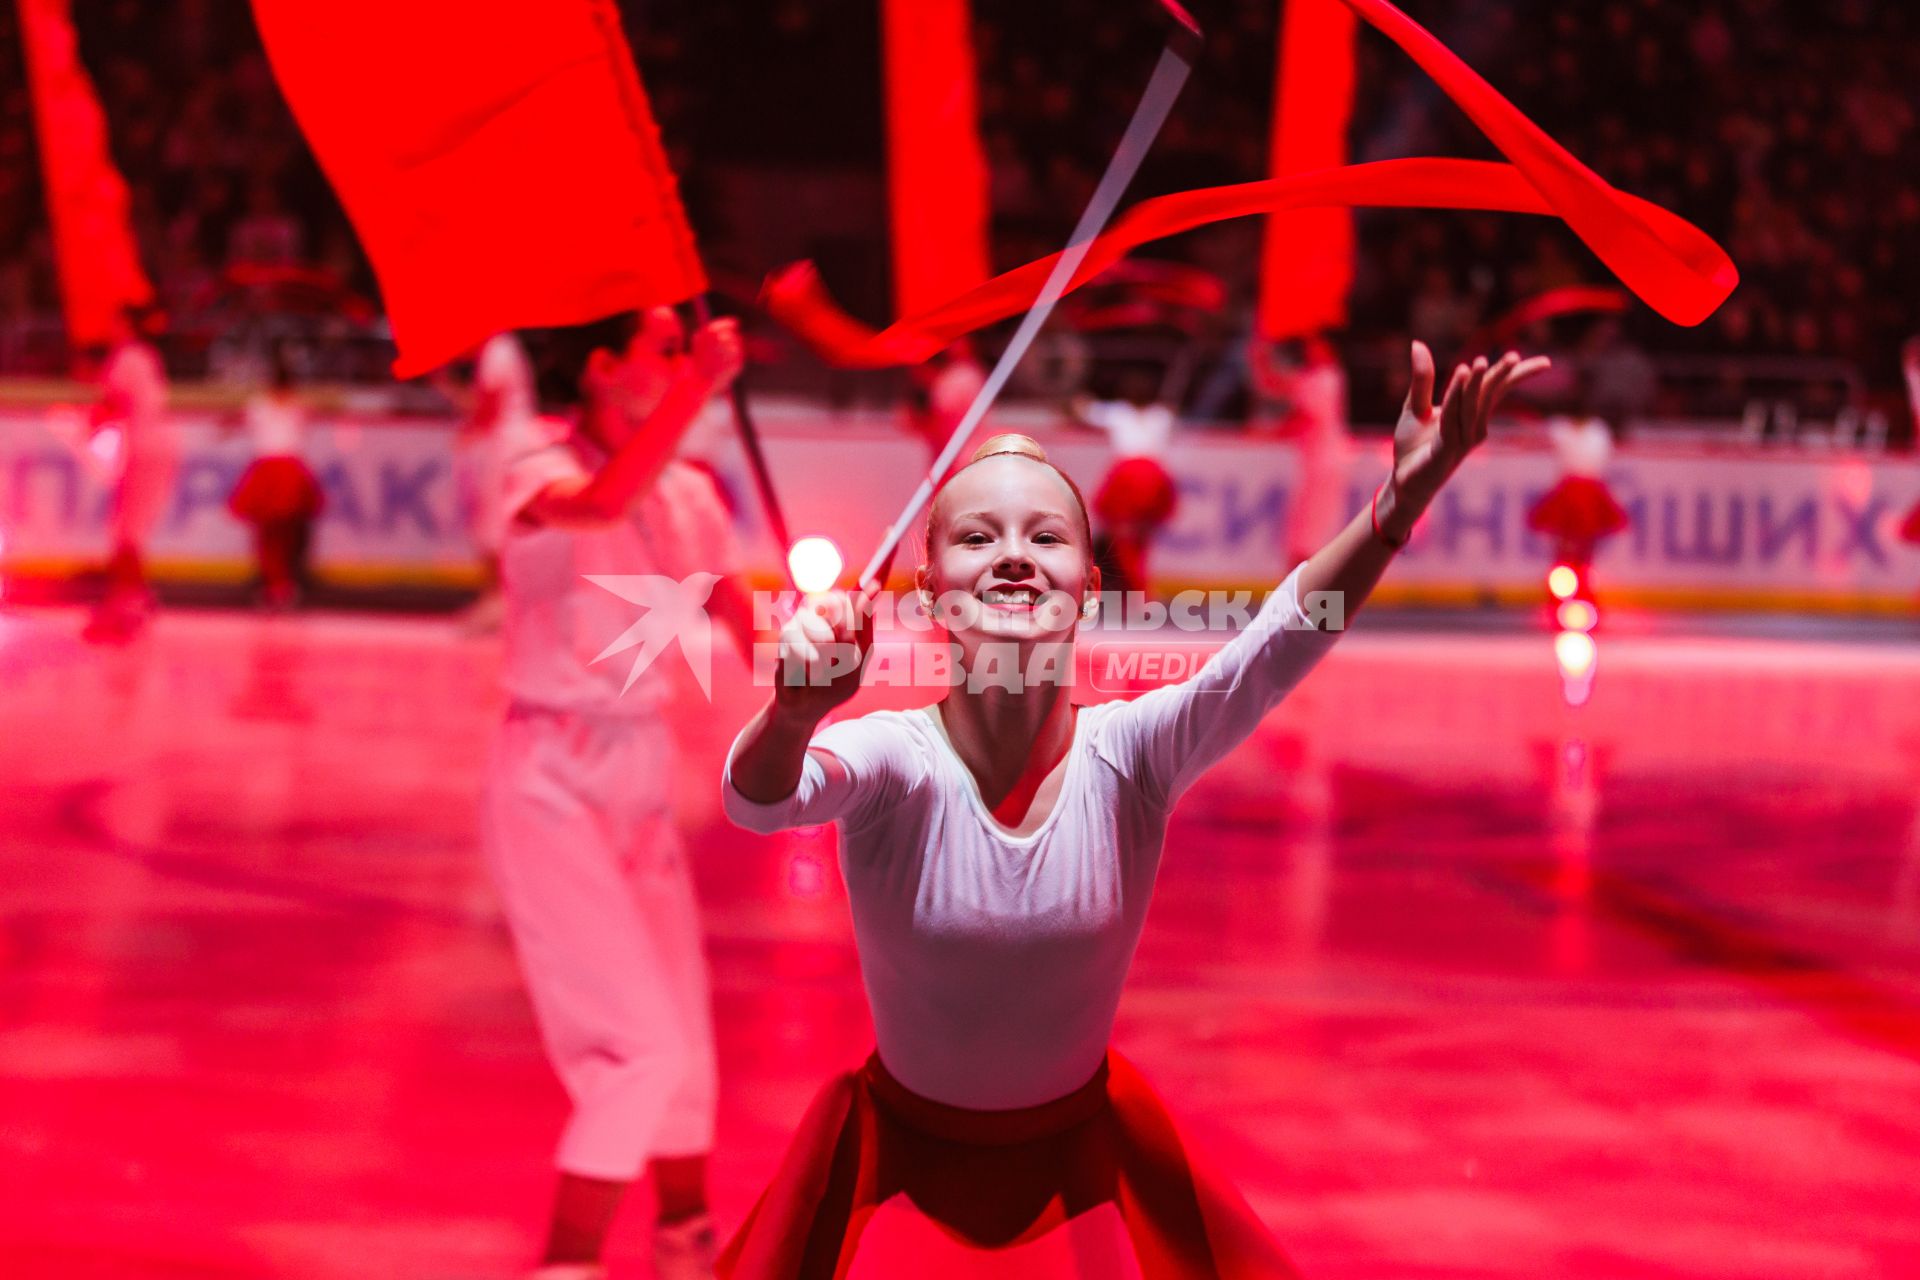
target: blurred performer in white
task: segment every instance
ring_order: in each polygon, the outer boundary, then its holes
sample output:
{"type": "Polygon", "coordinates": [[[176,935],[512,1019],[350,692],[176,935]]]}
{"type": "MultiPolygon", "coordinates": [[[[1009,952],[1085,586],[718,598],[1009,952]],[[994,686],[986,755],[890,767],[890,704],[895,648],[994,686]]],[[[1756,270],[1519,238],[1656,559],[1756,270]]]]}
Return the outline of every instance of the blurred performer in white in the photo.
{"type": "Polygon", "coordinates": [[[229,508],[238,519],[252,526],[260,580],[261,604],[272,612],[293,608],[309,585],[309,561],[312,527],[324,507],[324,493],[304,457],[306,419],[286,353],[277,349],[272,353],[269,386],[249,399],[245,409],[245,422],[255,456],[230,496],[229,508]]]}
{"type": "Polygon", "coordinates": [[[1528,511],[1528,527],[1553,539],[1557,563],[1566,565],[1578,572],[1581,596],[1590,598],[1589,571],[1598,543],[1630,526],[1630,516],[1614,496],[1602,478],[1614,452],[1614,436],[1607,422],[1592,411],[1592,383],[1583,377],[1574,413],[1549,419],[1546,430],[1562,471],[1559,482],[1528,511]]]}
{"type": "Polygon", "coordinates": [[[645,425],[659,408],[667,391],[681,375],[688,344],[685,329],[674,307],[655,306],[640,313],[630,340],[619,352],[601,345],[588,358],[583,385],[586,401],[595,415],[611,415],[618,430],[632,432],[645,425]]]}
{"type": "MultiPolygon", "coordinates": [[[[907,410],[908,429],[927,447],[929,461],[936,459],[986,383],[987,371],[974,354],[971,342],[963,337],[924,363],[908,370],[911,381],[907,410]]],[[[972,435],[982,438],[991,432],[984,421],[976,426],[972,435]]],[[[955,466],[972,451],[969,447],[957,451],[955,466]]]]}
{"type": "Polygon", "coordinates": [[[88,639],[107,641],[125,640],[138,632],[151,615],[156,601],[145,574],[145,545],[171,499],[179,449],[167,413],[168,384],[158,351],[143,337],[143,312],[129,307],[118,315],[108,356],[101,371],[99,396],[90,415],[95,438],[114,433],[115,480],[110,529],[112,548],[106,571],[105,594],[86,630],[88,639]]]}
{"type": "Polygon", "coordinates": [[[512,333],[499,333],[482,345],[476,363],[468,411],[457,445],[456,461],[469,533],[480,560],[482,583],[479,597],[464,616],[467,629],[482,634],[497,630],[500,620],[499,559],[506,523],[503,507],[503,465],[506,456],[527,446],[536,412],[533,369],[522,346],[512,333]]]}
{"type": "MultiPolygon", "coordinates": [[[[511,701],[491,757],[483,802],[482,839],[549,1056],[574,1105],[557,1152],[559,1183],[540,1276],[599,1277],[599,1259],[611,1219],[630,1182],[647,1172],[657,1194],[656,1269],[667,1280],[708,1275],[715,1241],[704,1190],[717,1090],[709,991],[697,903],[672,813],[673,739],[663,712],[675,653],[662,653],[628,689],[628,657],[596,658],[637,621],[635,606],[582,575],[659,575],[663,584],[732,573],[736,559],[729,518],[706,473],[671,457],[682,435],[708,400],[738,375],[742,360],[738,329],[728,320],[702,327],[687,356],[652,315],[631,344],[623,336],[596,348],[582,377],[570,361],[541,375],[543,409],[575,408],[578,420],[534,419],[541,441],[504,464],[504,677],[511,701]]],[[[739,582],[723,575],[705,602],[706,612],[750,645],[750,606],[739,582]]]]}
{"type": "Polygon", "coordinates": [[[1299,477],[1287,524],[1285,562],[1289,566],[1303,561],[1333,536],[1351,505],[1345,490],[1350,446],[1345,373],[1331,344],[1315,335],[1284,345],[1282,351],[1256,337],[1252,345],[1250,366],[1261,409],[1255,414],[1256,428],[1291,440],[1299,452],[1299,477]]]}
{"type": "Polygon", "coordinates": [[[1148,560],[1152,540],[1178,509],[1178,496],[1174,481],[1162,462],[1170,446],[1177,417],[1173,408],[1159,400],[1160,382],[1147,368],[1123,368],[1118,379],[1119,396],[1107,400],[1077,399],[1070,404],[1070,419],[1079,425],[1106,433],[1115,459],[1093,498],[1092,511],[1101,528],[1100,543],[1111,569],[1107,579],[1108,591],[1151,594],[1148,560]]]}

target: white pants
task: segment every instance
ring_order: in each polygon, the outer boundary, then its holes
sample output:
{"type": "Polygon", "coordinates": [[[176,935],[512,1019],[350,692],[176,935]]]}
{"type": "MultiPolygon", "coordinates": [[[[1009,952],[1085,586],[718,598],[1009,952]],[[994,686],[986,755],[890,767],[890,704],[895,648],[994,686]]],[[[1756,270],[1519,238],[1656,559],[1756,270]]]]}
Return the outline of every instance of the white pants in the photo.
{"type": "Polygon", "coordinates": [[[482,838],[550,1060],[575,1106],[558,1148],[557,1165],[564,1172],[610,1180],[633,1180],[649,1158],[704,1154],[712,1146],[717,1090],[711,1003],[696,898],[670,807],[673,741],[661,719],[598,717],[517,707],[510,710],[494,744],[483,801],[482,838]]]}

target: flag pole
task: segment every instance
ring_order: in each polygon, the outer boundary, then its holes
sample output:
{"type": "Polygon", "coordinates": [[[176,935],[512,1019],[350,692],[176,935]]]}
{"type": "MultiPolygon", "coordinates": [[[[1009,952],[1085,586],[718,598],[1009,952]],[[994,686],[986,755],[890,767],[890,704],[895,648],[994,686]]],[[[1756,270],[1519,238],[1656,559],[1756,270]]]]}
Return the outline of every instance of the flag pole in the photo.
{"type": "Polygon", "coordinates": [[[1172,26],[1148,84],[1097,187],[1053,269],[987,379],[950,434],[946,444],[881,541],[857,580],[862,587],[871,580],[883,584],[908,529],[932,497],[934,490],[992,404],[1064,293],[1102,228],[1106,225],[1190,74],[1201,48],[1202,31],[1176,0],[1156,0],[1172,26]]]}
{"type": "MultiPolygon", "coordinates": [[[[639,145],[641,164],[648,169],[657,189],[671,193],[673,207],[679,209],[677,179],[667,161],[630,49],[622,31],[619,9],[609,0],[595,0],[593,15],[602,28],[625,106],[639,145]]],[[[743,377],[736,376],[730,389],[730,402],[768,525],[778,544],[783,567],[792,542],[751,413],[743,377]]],[[[706,282],[692,234],[682,211],[674,226],[681,234],[674,237],[675,250],[681,257],[685,276],[706,282]]],[[[704,326],[713,318],[709,297],[704,289],[688,299],[697,325],[704,326]]]]}
{"type": "MultiPolygon", "coordinates": [[[[729,394],[735,423],[740,435],[766,519],[777,543],[783,566],[792,541],[757,430],[752,418],[743,376],[734,378],[729,394]]],[[[711,320],[711,309],[707,294],[702,293],[691,300],[696,324],[705,325],[711,320]]]]}

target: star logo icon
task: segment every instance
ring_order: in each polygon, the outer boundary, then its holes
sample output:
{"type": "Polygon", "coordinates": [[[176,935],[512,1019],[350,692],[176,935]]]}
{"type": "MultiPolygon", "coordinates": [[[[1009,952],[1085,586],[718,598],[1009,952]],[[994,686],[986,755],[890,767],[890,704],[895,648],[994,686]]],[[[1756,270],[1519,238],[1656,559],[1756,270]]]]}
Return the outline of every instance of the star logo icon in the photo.
{"type": "Polygon", "coordinates": [[[629,649],[637,649],[622,692],[626,692],[677,641],[702,692],[711,700],[711,620],[704,607],[721,576],[700,571],[680,580],[661,575],[583,575],[587,580],[621,598],[642,607],[644,613],[591,661],[595,664],[629,649]]]}

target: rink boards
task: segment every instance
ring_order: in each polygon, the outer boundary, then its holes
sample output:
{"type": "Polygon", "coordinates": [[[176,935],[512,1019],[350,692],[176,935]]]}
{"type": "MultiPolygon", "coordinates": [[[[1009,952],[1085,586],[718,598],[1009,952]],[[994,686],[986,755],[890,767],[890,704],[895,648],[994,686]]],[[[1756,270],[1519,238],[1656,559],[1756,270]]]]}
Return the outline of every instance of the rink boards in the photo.
{"type": "MultiPolygon", "coordinates": [[[[1910,608],[1920,583],[1920,549],[1898,539],[1900,518],[1920,499],[1920,459],[1835,452],[1627,446],[1606,476],[1634,524],[1602,550],[1595,571],[1613,597],[1656,605],[1890,611],[1910,608]]],[[[475,557],[462,512],[467,499],[451,421],[338,417],[316,421],[308,452],[330,499],[315,542],[320,571],[332,580],[359,586],[461,586],[475,581],[475,557]]],[[[1277,581],[1301,467],[1293,445],[1195,429],[1184,434],[1169,464],[1181,491],[1180,509],[1155,548],[1154,571],[1164,586],[1259,587],[1277,581]]],[[[1556,479],[1555,461],[1544,449],[1495,443],[1457,475],[1383,585],[1381,598],[1436,603],[1537,600],[1550,549],[1526,528],[1526,511],[1556,479]]],[[[919,478],[924,450],[881,417],[832,418],[818,408],[768,406],[760,422],[792,529],[830,535],[861,561],[919,478]]],[[[106,546],[106,467],[64,442],[43,411],[11,408],[0,415],[0,571],[16,576],[66,573],[100,559],[106,546]]],[[[169,577],[231,581],[248,573],[246,534],[224,505],[249,456],[245,436],[214,415],[186,413],[176,419],[183,447],[170,505],[150,548],[157,572],[169,577]]],[[[729,492],[754,574],[771,582],[780,566],[740,450],[728,434],[710,431],[712,461],[729,492]]],[[[1053,455],[1091,492],[1107,460],[1100,441],[1008,415],[1003,424],[1044,436],[1053,455]]],[[[1347,509],[1358,510],[1385,472],[1387,442],[1372,438],[1353,447],[1347,468],[1347,509]]]]}

